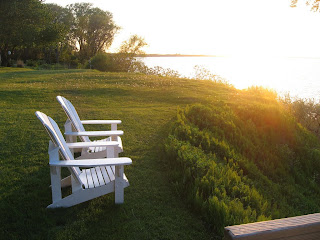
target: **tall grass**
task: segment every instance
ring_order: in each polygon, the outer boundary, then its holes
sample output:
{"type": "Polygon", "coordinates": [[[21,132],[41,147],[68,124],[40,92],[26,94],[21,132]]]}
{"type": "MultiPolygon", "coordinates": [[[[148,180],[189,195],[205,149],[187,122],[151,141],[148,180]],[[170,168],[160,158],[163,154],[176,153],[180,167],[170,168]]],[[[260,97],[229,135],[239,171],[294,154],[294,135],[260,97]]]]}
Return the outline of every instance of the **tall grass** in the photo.
{"type": "Polygon", "coordinates": [[[199,211],[216,233],[222,235],[224,226],[319,212],[320,208],[320,143],[317,137],[296,121],[296,117],[288,107],[278,100],[276,93],[260,88],[251,88],[244,91],[240,91],[227,102],[216,101],[206,105],[197,104],[179,110],[170,134],[166,142],[166,153],[171,166],[175,170],[173,174],[173,181],[177,187],[193,206],[195,210],[199,211]]]}

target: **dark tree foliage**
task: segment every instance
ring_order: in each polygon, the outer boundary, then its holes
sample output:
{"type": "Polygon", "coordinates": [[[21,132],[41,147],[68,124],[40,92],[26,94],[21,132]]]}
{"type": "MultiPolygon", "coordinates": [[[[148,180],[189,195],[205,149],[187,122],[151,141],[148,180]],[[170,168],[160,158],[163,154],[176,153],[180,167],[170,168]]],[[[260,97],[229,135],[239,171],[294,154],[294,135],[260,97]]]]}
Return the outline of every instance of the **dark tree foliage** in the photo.
{"type": "Polygon", "coordinates": [[[70,30],[74,24],[74,18],[71,12],[68,8],[64,8],[58,5],[54,4],[46,4],[46,6],[50,12],[52,16],[52,22],[56,27],[57,31],[56,32],[57,36],[56,37],[57,41],[54,42],[46,47],[44,50],[46,62],[54,62],[59,63],[61,59],[65,63],[70,63],[70,56],[75,49],[74,44],[70,30]]]}
{"type": "Polygon", "coordinates": [[[79,48],[79,57],[81,61],[88,60],[99,52],[106,50],[112,43],[115,35],[120,28],[114,23],[112,14],[108,11],[104,11],[98,8],[93,8],[93,5],[89,3],[76,3],[68,6],[74,17],[74,22],[73,27],[71,30],[73,42],[76,45],[74,46],[79,48]]]}
{"type": "Polygon", "coordinates": [[[31,48],[35,46],[43,46],[48,43],[56,41],[57,37],[57,30],[55,25],[50,22],[51,18],[50,14],[40,0],[13,0],[9,1],[0,1],[0,43],[1,65],[6,66],[9,64],[10,57],[15,54],[17,59],[22,54],[24,49],[31,48]]]}
{"type": "Polygon", "coordinates": [[[99,52],[104,52],[112,43],[115,35],[120,28],[114,23],[112,13],[94,7],[90,3],[81,3],[71,4],[66,8],[53,4],[44,4],[44,1],[38,0],[0,0],[0,59],[1,65],[6,66],[10,65],[11,60],[34,60],[40,63],[39,60],[43,63],[57,63],[62,62],[70,67],[76,67],[80,62],[84,63],[99,52]]]}

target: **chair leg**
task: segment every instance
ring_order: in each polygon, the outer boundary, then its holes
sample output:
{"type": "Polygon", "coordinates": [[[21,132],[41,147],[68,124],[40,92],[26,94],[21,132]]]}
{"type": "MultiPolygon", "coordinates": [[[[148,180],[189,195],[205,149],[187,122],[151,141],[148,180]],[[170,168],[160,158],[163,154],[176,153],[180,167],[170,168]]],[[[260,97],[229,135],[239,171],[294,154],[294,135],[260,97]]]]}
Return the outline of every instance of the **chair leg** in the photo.
{"type": "Polygon", "coordinates": [[[51,166],[50,169],[51,180],[52,198],[53,203],[54,203],[62,199],[61,186],[61,168],[59,167],[51,166]]]}
{"type": "Polygon", "coordinates": [[[118,204],[122,204],[124,201],[124,167],[123,165],[121,166],[115,166],[115,203],[118,204]]]}

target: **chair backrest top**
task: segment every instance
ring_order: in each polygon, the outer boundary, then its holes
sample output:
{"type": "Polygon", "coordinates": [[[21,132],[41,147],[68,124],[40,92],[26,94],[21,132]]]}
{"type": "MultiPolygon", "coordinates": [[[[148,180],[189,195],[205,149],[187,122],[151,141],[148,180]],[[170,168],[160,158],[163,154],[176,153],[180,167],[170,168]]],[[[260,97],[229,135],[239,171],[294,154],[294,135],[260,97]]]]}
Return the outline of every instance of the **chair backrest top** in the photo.
{"type": "Polygon", "coordinates": [[[41,112],[38,111],[35,113],[37,117],[41,122],[50,136],[51,140],[56,147],[59,147],[59,151],[61,155],[64,160],[72,160],[74,159],[73,155],[70,150],[66,143],[66,142],[58,126],[54,120],[45,114],[41,112]]]}
{"type": "MultiPolygon", "coordinates": [[[[76,110],[70,101],[65,98],[61,96],[58,96],[56,97],[66,114],[68,118],[71,122],[73,127],[74,127],[77,132],[81,132],[85,131],[85,129],[76,110]]],[[[90,140],[88,136],[80,136],[81,141],[85,142],[89,142],[90,140]]]]}
{"type": "MultiPolygon", "coordinates": [[[[62,159],[67,160],[74,160],[74,157],[66,143],[65,139],[64,139],[58,126],[54,120],[45,114],[41,112],[38,111],[35,113],[37,117],[41,122],[45,128],[50,137],[51,140],[54,145],[59,148],[59,152],[62,159]]],[[[75,179],[77,179],[81,184],[82,182],[79,176],[81,170],[77,167],[68,167],[69,170],[75,179]]]]}

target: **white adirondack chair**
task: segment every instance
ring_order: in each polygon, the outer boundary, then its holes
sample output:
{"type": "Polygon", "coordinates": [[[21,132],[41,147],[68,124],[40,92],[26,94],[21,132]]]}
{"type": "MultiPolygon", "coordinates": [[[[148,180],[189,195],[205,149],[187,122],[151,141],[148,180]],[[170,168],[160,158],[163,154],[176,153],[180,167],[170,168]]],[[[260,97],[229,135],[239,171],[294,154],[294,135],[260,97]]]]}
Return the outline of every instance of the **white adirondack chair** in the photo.
{"type": "Polygon", "coordinates": [[[55,121],[43,113],[36,111],[36,115],[47,131],[51,139],[49,142],[49,160],[51,179],[52,199],[53,203],[47,208],[69,207],[95,198],[107,194],[111,192],[115,192],[115,203],[120,204],[124,202],[124,188],[130,185],[124,173],[124,165],[130,165],[133,161],[129,158],[124,157],[118,158],[114,158],[113,148],[119,147],[117,141],[97,142],[88,142],[66,143],[55,121]],[[86,148],[89,147],[107,147],[108,158],[96,159],[89,159],[75,160],[70,149],[77,148],[86,148]],[[72,186],[72,194],[62,198],[61,187],[72,186]],[[70,170],[71,175],[61,180],[61,167],[66,167],[70,170]]]}
{"type": "MultiPolygon", "coordinates": [[[[64,126],[65,128],[65,133],[67,142],[76,142],[78,136],[82,142],[92,142],[89,137],[110,136],[107,138],[96,141],[106,142],[107,141],[118,141],[118,146],[115,150],[115,157],[119,153],[123,152],[123,148],[122,141],[120,135],[123,135],[123,131],[117,130],[117,125],[121,123],[121,120],[80,120],[79,116],[76,110],[70,101],[65,98],[61,96],[56,97],[66,114],[68,118],[64,126]],[[83,124],[111,124],[111,131],[86,131],[83,124]]],[[[98,147],[91,147],[82,149],[80,158],[98,158],[105,157],[106,155],[107,148],[103,146],[98,147]]],[[[74,149],[73,152],[79,152],[79,149],[74,149]]]]}

